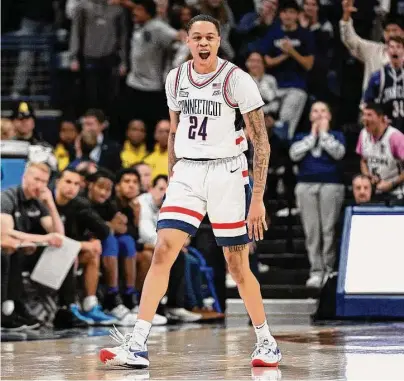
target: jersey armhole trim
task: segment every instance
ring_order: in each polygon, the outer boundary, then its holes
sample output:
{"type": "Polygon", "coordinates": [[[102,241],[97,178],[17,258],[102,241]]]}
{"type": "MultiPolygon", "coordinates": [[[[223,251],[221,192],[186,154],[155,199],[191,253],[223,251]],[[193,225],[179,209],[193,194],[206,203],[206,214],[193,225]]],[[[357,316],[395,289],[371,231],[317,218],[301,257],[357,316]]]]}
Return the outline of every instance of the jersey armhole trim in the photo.
{"type": "Polygon", "coordinates": [[[231,75],[237,68],[239,67],[235,66],[234,67],[230,69],[225,78],[223,86],[223,93],[224,99],[227,105],[231,108],[236,109],[238,108],[238,104],[235,104],[231,102],[227,94],[226,89],[227,88],[229,79],[231,75]]]}
{"type": "Polygon", "coordinates": [[[184,64],[183,64],[178,68],[175,81],[174,94],[175,98],[177,98],[179,85],[180,80],[181,76],[182,69],[184,64]]]}

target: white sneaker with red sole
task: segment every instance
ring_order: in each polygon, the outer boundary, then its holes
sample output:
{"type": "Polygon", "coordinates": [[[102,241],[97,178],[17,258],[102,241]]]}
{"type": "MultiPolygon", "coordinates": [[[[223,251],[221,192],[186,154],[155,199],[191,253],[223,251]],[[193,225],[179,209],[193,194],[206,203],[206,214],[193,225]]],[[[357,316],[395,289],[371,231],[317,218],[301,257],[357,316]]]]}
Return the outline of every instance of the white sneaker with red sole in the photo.
{"type": "Polygon", "coordinates": [[[257,343],[253,352],[251,356],[251,365],[254,367],[277,367],[282,358],[281,353],[275,340],[271,341],[265,339],[262,343],[257,343]]]}
{"type": "Polygon", "coordinates": [[[147,368],[149,365],[148,353],[146,344],[143,348],[136,347],[136,343],[131,341],[132,337],[131,334],[124,335],[115,328],[111,331],[110,329],[111,337],[120,344],[119,346],[100,349],[99,355],[101,362],[109,366],[116,366],[139,369],[147,368]]]}

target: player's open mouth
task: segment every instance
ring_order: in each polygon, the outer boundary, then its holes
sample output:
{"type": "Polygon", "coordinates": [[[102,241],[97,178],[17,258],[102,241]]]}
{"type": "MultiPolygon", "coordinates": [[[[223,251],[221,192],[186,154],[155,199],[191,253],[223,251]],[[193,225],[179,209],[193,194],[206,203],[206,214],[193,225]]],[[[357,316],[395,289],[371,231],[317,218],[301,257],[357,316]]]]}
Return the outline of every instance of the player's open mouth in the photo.
{"type": "Polygon", "coordinates": [[[397,59],[400,57],[396,54],[393,54],[392,57],[392,59],[397,59]]]}
{"type": "Polygon", "coordinates": [[[199,52],[199,55],[201,59],[205,60],[210,56],[210,52],[206,51],[203,51],[199,52]]]}

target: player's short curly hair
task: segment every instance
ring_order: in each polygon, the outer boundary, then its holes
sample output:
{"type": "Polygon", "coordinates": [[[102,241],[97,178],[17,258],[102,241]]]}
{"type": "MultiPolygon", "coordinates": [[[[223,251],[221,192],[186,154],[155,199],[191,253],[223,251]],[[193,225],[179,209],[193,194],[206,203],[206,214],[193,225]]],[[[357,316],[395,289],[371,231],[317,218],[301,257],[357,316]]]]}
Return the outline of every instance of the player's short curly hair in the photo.
{"type": "Polygon", "coordinates": [[[220,24],[218,20],[213,17],[209,15],[204,14],[200,14],[192,18],[189,22],[186,27],[186,32],[189,33],[189,31],[194,23],[199,21],[203,21],[212,23],[216,27],[219,37],[221,33],[220,30],[220,24]]]}

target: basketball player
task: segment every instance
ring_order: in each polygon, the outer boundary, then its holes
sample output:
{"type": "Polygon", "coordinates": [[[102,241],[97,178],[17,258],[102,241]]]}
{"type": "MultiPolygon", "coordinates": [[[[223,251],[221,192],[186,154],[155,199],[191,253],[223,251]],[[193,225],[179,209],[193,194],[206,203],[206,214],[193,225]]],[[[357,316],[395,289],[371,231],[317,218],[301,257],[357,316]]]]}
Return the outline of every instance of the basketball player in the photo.
{"type": "Polygon", "coordinates": [[[204,216],[208,213],[218,246],[222,246],[229,270],[238,287],[256,331],[257,343],[252,356],[252,366],[277,366],[282,357],[280,351],[268,328],[259,284],[249,268],[249,251],[248,244],[252,239],[261,240],[266,226],[263,198],[270,152],[262,108],[264,104],[256,84],[250,76],[231,63],[218,58],[217,54],[220,43],[220,27],[218,21],[208,15],[200,15],[193,18],[188,25],[188,45],[194,59],[169,72],[166,82],[166,90],[171,122],[169,141],[169,166],[170,180],[165,200],[161,208],[157,227],[158,237],[151,266],[144,284],[137,322],[131,335],[123,336],[118,330],[112,333],[113,338],[122,344],[118,347],[101,349],[100,358],[103,363],[141,368],[149,366],[148,353],[146,343],[151,327],[151,322],[160,300],[167,290],[170,269],[188,236],[195,234],[204,216]],[[254,188],[250,192],[247,161],[243,152],[248,148],[243,129],[235,130],[236,107],[241,110],[254,148],[254,188]]]}
{"type": "Polygon", "coordinates": [[[384,113],[381,105],[373,103],[369,103],[364,107],[362,118],[364,127],[361,132],[357,143],[356,152],[362,157],[361,162],[361,173],[369,177],[376,188],[376,196],[379,195],[381,199],[390,198],[404,199],[404,135],[394,127],[389,126],[386,122],[384,113]]]}

